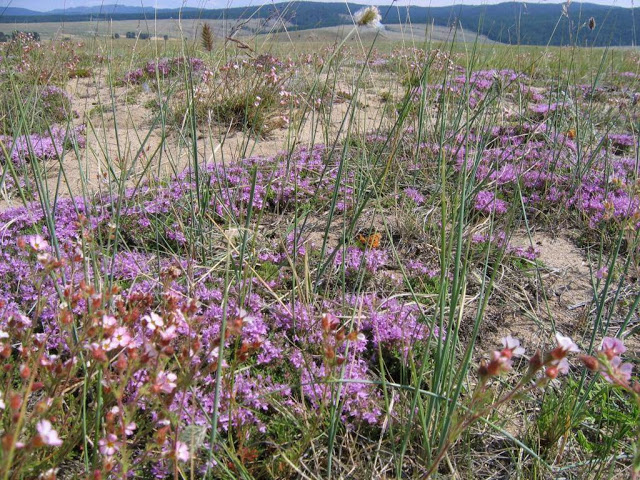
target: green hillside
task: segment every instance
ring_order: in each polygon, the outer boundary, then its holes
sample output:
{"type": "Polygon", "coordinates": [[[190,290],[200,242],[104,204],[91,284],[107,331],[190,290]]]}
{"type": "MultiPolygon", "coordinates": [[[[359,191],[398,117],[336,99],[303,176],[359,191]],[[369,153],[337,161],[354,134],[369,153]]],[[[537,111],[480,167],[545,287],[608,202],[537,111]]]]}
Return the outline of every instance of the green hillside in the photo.
{"type": "MultiPolygon", "coordinates": [[[[495,5],[436,7],[438,8],[384,6],[380,8],[386,23],[393,24],[409,22],[452,27],[456,25],[481,34],[492,40],[509,44],[552,45],[625,46],[636,45],[640,28],[640,8],[631,9],[584,3],[574,3],[565,11],[562,4],[538,4],[509,2],[495,5]],[[595,21],[595,27],[592,31],[587,25],[591,16],[595,21]]],[[[351,14],[363,6],[357,4],[301,2],[297,3],[280,3],[256,7],[241,7],[211,10],[191,9],[159,9],[154,12],[141,9],[136,12],[106,14],[102,13],[15,15],[0,15],[0,23],[74,22],[102,19],[107,20],[124,20],[165,19],[176,18],[180,15],[184,19],[283,19],[291,25],[290,30],[301,30],[347,24],[351,22],[351,14]]]]}

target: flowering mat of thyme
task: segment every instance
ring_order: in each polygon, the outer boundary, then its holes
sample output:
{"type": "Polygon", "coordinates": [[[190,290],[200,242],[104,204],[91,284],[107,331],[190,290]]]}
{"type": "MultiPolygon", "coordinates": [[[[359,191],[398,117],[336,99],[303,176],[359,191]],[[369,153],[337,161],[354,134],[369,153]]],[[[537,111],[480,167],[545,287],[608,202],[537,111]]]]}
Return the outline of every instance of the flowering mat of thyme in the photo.
{"type": "MultiPolygon", "coordinates": [[[[92,471],[97,478],[323,478],[332,473],[338,478],[415,478],[480,468],[507,476],[538,461],[549,477],[564,465],[574,478],[587,478],[604,465],[617,474],[630,473],[639,387],[631,380],[633,355],[620,340],[637,347],[637,233],[640,222],[638,139],[626,125],[637,121],[637,77],[632,73],[616,74],[608,87],[569,86],[566,91],[538,86],[527,74],[509,69],[466,72],[457,66],[445,83],[407,85],[403,112],[414,123],[372,132],[343,143],[299,146],[272,156],[247,157],[231,163],[198,163],[165,180],[133,182],[89,197],[40,196],[0,212],[0,345],[1,467],[9,478],[84,478],[92,471]],[[533,239],[537,229],[557,233],[563,226],[593,254],[586,260],[590,291],[584,303],[560,310],[543,287],[557,272],[540,261],[540,248],[533,239]],[[462,128],[439,128],[427,136],[410,104],[450,102],[473,113],[494,102],[502,109],[501,96],[518,97],[525,108],[462,128]],[[583,133],[570,125],[604,96],[616,99],[623,113],[609,130],[583,133]],[[535,316],[534,332],[505,322],[485,326],[482,319],[509,311],[516,322],[535,316]],[[595,405],[601,416],[561,395],[564,389],[595,405]],[[502,337],[502,346],[488,356],[472,348],[476,342],[488,349],[502,337]],[[625,411],[616,424],[602,398],[625,411]],[[609,433],[616,439],[605,454],[598,444],[609,433]],[[462,461],[460,439],[475,453],[462,461]],[[532,409],[523,416],[508,408],[532,409]],[[538,404],[538,422],[530,419],[538,404]]],[[[23,168],[30,163],[56,161],[71,142],[78,152],[85,147],[85,127],[77,125],[16,137],[2,136],[1,164],[23,168]]],[[[174,57],[125,73],[123,82],[137,84],[185,67],[200,79],[194,102],[213,96],[216,74],[201,60],[174,57]]],[[[286,86],[299,64],[263,58],[273,88],[249,105],[256,116],[271,93],[300,108],[286,86]]],[[[371,68],[383,70],[403,55],[399,52],[370,59],[371,68]]],[[[2,186],[14,195],[23,184],[5,172],[2,186]]],[[[223,74],[256,66],[248,61],[222,67],[223,74]]],[[[51,90],[61,104],[48,109],[68,108],[68,93],[51,90]]]]}

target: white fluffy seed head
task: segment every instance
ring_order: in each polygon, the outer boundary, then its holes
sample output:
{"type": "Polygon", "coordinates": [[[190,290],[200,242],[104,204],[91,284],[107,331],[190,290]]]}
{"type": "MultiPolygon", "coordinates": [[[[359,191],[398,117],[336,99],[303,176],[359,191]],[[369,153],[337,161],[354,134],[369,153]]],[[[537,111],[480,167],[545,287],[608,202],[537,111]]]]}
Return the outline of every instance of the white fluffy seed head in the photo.
{"type": "Polygon", "coordinates": [[[376,6],[369,6],[364,8],[357,11],[354,15],[354,19],[357,25],[362,26],[367,26],[375,28],[384,28],[381,22],[382,18],[381,14],[376,6]]]}

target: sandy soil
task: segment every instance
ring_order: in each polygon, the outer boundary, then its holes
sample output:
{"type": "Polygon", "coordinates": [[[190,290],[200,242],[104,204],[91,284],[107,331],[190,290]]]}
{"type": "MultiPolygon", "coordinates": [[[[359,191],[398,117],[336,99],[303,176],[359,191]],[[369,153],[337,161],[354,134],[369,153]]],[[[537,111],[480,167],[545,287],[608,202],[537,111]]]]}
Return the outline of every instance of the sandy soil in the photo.
{"type": "MultiPolygon", "coordinates": [[[[72,151],[67,153],[63,161],[66,183],[59,185],[59,160],[47,161],[45,167],[50,190],[54,196],[57,187],[62,189],[65,195],[79,196],[85,192],[91,194],[102,190],[108,181],[116,182],[124,173],[130,186],[137,184],[140,179],[160,178],[175,174],[194,164],[193,141],[176,126],[162,127],[158,112],[151,107],[158,97],[152,89],[118,85],[112,90],[100,76],[77,79],[68,82],[66,89],[73,99],[72,108],[78,114],[75,124],[86,124],[86,146],[77,157],[72,151]]],[[[298,146],[344,139],[348,132],[360,134],[379,128],[381,121],[381,99],[375,88],[361,91],[356,105],[343,98],[334,104],[329,116],[322,117],[317,113],[308,115],[293,128],[289,128],[284,122],[270,121],[268,134],[260,136],[245,133],[219,125],[199,125],[199,134],[195,141],[200,163],[232,163],[251,156],[271,156],[298,146]],[[343,122],[353,108],[357,106],[351,127],[343,122]]],[[[20,204],[18,197],[8,200],[0,198],[0,209],[20,204]]],[[[337,87],[338,92],[349,92],[349,84],[342,84],[337,87]]]]}

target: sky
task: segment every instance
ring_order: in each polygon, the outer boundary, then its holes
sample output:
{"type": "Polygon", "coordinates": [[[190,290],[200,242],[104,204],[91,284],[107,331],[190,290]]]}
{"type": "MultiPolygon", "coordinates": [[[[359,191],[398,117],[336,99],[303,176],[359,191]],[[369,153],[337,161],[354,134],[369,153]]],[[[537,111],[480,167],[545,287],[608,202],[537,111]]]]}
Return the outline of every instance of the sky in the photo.
{"type": "MultiPolygon", "coordinates": [[[[81,6],[91,6],[113,4],[162,8],[177,8],[183,6],[202,8],[220,8],[271,3],[267,0],[0,0],[0,8],[8,6],[27,8],[32,10],[45,11],[61,8],[69,8],[81,6]]],[[[409,4],[419,6],[434,6],[474,4],[491,4],[500,3],[507,0],[400,0],[397,4],[404,5],[409,4]]],[[[611,5],[623,7],[640,6],[640,0],[590,0],[583,3],[595,3],[603,5],[611,5]]],[[[354,3],[389,4],[391,0],[348,0],[354,3]]],[[[545,0],[527,0],[532,3],[562,3],[561,1],[545,0]]],[[[574,0],[573,4],[581,2],[574,0]]],[[[340,1],[338,0],[326,0],[330,1],[340,1]]],[[[284,0],[274,0],[278,2],[284,0]]]]}

